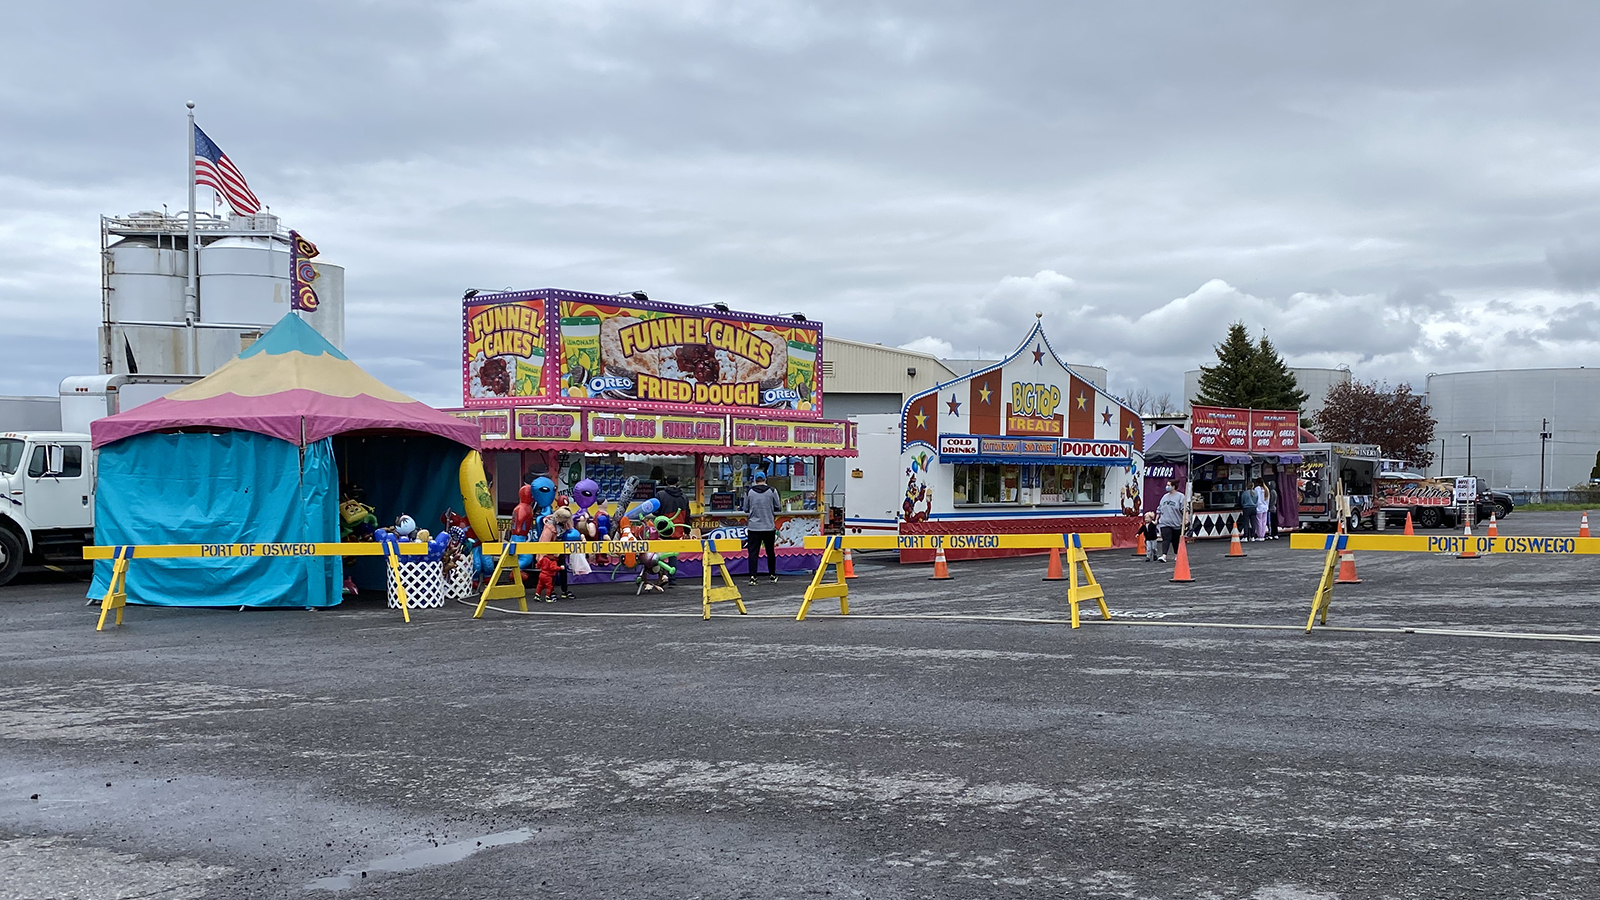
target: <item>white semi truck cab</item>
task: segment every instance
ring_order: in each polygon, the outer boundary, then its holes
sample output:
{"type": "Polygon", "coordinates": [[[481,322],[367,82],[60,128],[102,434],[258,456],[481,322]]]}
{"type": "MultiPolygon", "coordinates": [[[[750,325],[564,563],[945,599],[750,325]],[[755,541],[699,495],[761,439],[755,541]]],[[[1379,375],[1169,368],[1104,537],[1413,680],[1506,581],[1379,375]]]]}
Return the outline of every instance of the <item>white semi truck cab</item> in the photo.
{"type": "Polygon", "coordinates": [[[82,547],[93,543],[95,474],[89,434],[58,431],[0,432],[0,586],[12,580],[24,564],[82,563],[82,547]]]}
{"type": "Polygon", "coordinates": [[[0,421],[0,440],[0,586],[12,580],[24,565],[82,564],[81,548],[93,543],[96,471],[88,430],[94,420],[139,406],[199,377],[190,375],[92,375],[65,377],[59,391],[61,431],[45,431],[0,421]]]}

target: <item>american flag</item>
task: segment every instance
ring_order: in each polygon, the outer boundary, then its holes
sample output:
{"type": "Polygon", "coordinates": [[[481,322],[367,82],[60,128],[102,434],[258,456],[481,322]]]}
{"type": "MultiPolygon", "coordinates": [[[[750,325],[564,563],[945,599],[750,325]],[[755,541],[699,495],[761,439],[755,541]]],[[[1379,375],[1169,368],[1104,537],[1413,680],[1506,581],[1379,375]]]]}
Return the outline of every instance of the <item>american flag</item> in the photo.
{"type": "Polygon", "coordinates": [[[260,211],[261,203],[248,186],[244,177],[222,151],[203,131],[199,126],[195,126],[195,184],[212,188],[222,195],[235,212],[241,214],[254,214],[260,211]]]}

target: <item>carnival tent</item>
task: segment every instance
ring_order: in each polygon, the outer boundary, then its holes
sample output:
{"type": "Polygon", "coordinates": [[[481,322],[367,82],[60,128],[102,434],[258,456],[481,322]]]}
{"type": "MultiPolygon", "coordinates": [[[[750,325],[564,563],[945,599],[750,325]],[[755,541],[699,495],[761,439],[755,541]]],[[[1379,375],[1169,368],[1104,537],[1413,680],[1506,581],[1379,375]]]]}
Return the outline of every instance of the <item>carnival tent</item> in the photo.
{"type": "MultiPolygon", "coordinates": [[[[404,511],[428,528],[445,509],[460,502],[455,480],[462,457],[479,446],[477,428],[393,390],[358,367],[300,318],[291,313],[237,357],[212,374],[148,404],[91,423],[92,445],[99,450],[96,525],[97,544],[338,542],[340,494],[358,483],[383,523],[404,511]]],[[[331,606],[340,603],[343,569],[339,556],[287,559],[154,559],[137,562],[128,571],[129,602],[176,606],[331,606]]],[[[97,562],[91,596],[103,595],[110,575],[110,563],[97,562]]]]}

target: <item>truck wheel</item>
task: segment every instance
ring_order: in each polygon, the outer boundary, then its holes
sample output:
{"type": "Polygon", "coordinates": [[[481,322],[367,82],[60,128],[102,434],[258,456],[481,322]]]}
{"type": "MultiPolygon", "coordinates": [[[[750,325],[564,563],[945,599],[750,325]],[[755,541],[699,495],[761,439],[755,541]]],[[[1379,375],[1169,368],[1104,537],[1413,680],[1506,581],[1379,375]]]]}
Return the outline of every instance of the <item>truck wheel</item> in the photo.
{"type": "Polygon", "coordinates": [[[1419,527],[1432,529],[1440,527],[1443,522],[1443,515],[1438,509],[1432,508],[1425,508],[1418,511],[1415,520],[1415,524],[1419,527]]]}
{"type": "Polygon", "coordinates": [[[0,587],[11,581],[21,569],[25,550],[22,542],[11,530],[4,528],[0,528],[0,587]]]}

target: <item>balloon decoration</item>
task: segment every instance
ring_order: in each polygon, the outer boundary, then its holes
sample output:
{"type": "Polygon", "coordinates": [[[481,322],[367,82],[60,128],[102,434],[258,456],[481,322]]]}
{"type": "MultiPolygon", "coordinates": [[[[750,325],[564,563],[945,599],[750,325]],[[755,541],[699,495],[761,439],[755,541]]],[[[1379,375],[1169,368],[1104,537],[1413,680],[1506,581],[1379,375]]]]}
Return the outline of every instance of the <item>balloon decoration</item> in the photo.
{"type": "Polygon", "coordinates": [[[587,513],[598,502],[600,489],[598,483],[590,479],[585,478],[573,486],[573,498],[581,512],[587,513]]]}

